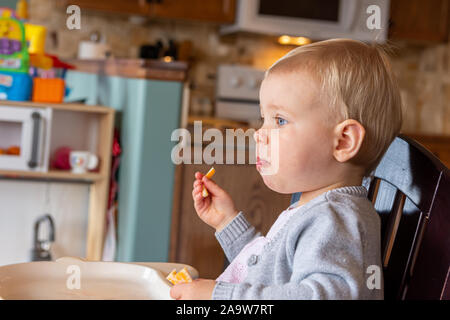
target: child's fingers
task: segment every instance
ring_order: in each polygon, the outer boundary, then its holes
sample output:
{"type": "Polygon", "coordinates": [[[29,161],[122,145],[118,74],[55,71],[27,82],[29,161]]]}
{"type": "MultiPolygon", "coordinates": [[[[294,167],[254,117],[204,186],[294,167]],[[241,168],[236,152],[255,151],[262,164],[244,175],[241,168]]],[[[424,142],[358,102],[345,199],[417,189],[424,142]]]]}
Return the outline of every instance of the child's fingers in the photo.
{"type": "Polygon", "coordinates": [[[224,191],[213,181],[207,178],[208,177],[203,177],[202,180],[201,180],[209,192],[210,191],[212,194],[217,195],[218,195],[224,191]]]}
{"type": "Polygon", "coordinates": [[[203,176],[203,174],[202,173],[197,171],[195,174],[195,178],[199,180],[201,180],[203,176]]]}
{"type": "Polygon", "coordinates": [[[171,287],[170,291],[170,295],[173,299],[177,299],[175,300],[181,299],[184,287],[183,288],[183,284],[178,284],[171,287]]]}
{"type": "Polygon", "coordinates": [[[194,190],[196,194],[200,194],[201,193],[203,189],[203,185],[199,185],[195,187],[194,190]]]}
{"type": "Polygon", "coordinates": [[[202,185],[202,181],[200,180],[195,180],[193,184],[193,188],[197,188],[195,187],[202,185]]]}
{"type": "Polygon", "coordinates": [[[192,196],[194,201],[194,205],[199,208],[203,207],[205,204],[205,199],[202,194],[202,188],[203,187],[199,186],[192,191],[192,196]]]}
{"type": "Polygon", "coordinates": [[[196,196],[201,196],[202,190],[202,189],[199,185],[199,187],[193,189],[192,194],[192,195],[194,199],[194,200],[198,197],[196,196]]]}
{"type": "Polygon", "coordinates": [[[201,193],[200,194],[193,196],[194,200],[194,206],[198,214],[201,215],[203,210],[208,207],[207,200],[207,199],[202,196],[201,193]]]}
{"type": "Polygon", "coordinates": [[[197,189],[195,190],[194,191],[194,199],[200,199],[202,198],[198,198],[202,196],[202,191],[197,189]]]}

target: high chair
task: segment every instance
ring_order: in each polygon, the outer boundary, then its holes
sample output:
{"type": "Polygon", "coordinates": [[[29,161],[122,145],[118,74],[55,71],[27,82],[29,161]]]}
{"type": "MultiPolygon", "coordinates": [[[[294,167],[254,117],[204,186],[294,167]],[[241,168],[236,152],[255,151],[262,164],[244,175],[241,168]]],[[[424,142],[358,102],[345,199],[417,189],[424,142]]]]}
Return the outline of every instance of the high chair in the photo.
{"type": "MultiPolygon", "coordinates": [[[[381,219],[381,235],[382,261],[384,277],[384,294],[386,300],[404,300],[419,299],[450,300],[450,170],[435,156],[416,141],[404,135],[399,135],[392,143],[376,169],[371,179],[366,179],[363,184],[368,190],[368,195],[381,219]]],[[[296,202],[300,197],[300,193],[292,195],[291,203],[296,202]]]]}

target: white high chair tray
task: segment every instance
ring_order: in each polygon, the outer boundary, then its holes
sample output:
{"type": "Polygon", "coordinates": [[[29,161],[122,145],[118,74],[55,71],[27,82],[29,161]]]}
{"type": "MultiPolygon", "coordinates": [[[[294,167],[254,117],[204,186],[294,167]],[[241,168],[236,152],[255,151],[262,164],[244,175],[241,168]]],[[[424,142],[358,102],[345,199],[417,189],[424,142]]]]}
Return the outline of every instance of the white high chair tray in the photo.
{"type": "Polygon", "coordinates": [[[184,264],[143,262],[133,263],[111,262],[95,262],[85,261],[79,258],[65,257],[52,261],[32,262],[8,265],[0,267],[0,299],[10,300],[70,300],[75,299],[88,300],[92,299],[101,300],[165,300],[172,299],[169,292],[172,285],[166,278],[169,272],[175,269],[179,271],[185,266],[193,279],[198,278],[198,272],[192,267],[184,264]]]}

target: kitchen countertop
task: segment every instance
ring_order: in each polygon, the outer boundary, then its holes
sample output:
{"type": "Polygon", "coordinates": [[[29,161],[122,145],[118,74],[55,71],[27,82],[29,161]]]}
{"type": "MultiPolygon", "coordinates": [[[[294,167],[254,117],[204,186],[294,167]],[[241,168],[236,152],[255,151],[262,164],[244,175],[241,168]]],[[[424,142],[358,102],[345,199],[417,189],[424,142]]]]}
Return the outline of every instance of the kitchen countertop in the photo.
{"type": "Polygon", "coordinates": [[[64,60],[64,62],[74,65],[76,67],[76,71],[103,74],[111,76],[121,76],[125,77],[174,81],[184,81],[186,80],[189,67],[187,63],[182,61],[165,62],[160,60],[141,59],[107,58],[109,59],[97,60],[91,60],[69,59],[64,60]]]}

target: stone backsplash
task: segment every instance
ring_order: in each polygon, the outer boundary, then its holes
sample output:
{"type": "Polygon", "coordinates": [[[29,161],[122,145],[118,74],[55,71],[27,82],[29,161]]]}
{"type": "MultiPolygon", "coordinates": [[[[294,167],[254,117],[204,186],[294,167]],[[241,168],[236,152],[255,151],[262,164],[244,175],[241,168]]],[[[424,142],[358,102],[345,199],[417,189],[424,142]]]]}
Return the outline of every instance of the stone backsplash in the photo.
{"type": "MultiPolygon", "coordinates": [[[[154,43],[158,38],[166,41],[170,38],[179,43],[187,40],[193,42],[190,61],[191,69],[189,79],[191,89],[190,111],[191,115],[212,115],[214,106],[216,67],[222,63],[232,63],[245,64],[265,69],[294,47],[278,45],[275,37],[247,34],[220,36],[219,26],[210,23],[173,21],[149,20],[139,23],[132,23],[129,17],[118,15],[81,11],[81,30],[69,30],[66,26],[67,15],[64,8],[57,4],[57,0],[29,0],[30,22],[47,26],[46,52],[65,58],[76,58],[79,40],[88,40],[91,33],[97,30],[111,47],[113,56],[133,58],[138,56],[139,48],[142,44],[154,43]]],[[[399,43],[392,43],[395,48],[391,56],[394,69],[399,79],[405,111],[404,132],[443,135],[450,135],[450,47],[448,43],[425,46],[415,46],[399,43]]]]}

